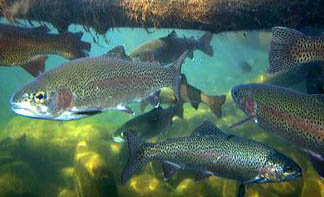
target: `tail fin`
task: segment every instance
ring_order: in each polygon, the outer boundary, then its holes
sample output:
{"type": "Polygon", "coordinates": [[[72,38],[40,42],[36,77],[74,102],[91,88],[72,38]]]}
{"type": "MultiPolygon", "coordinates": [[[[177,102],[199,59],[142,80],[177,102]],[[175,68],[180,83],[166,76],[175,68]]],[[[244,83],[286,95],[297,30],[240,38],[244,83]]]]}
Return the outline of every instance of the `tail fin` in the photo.
{"type": "Polygon", "coordinates": [[[149,146],[150,145],[139,138],[138,138],[130,132],[126,133],[127,138],[129,154],[128,156],[128,160],[122,172],[121,181],[122,184],[124,184],[130,179],[132,175],[141,169],[148,161],[145,155],[144,156],[144,151],[147,146],[149,146]]]}
{"type": "Polygon", "coordinates": [[[269,67],[267,71],[270,74],[277,74],[291,70],[297,67],[299,63],[298,63],[297,58],[296,56],[299,54],[295,54],[299,51],[293,52],[291,51],[296,44],[298,43],[296,42],[301,42],[300,40],[305,37],[301,32],[291,29],[283,27],[274,27],[272,31],[272,37],[270,50],[269,57],[269,67]],[[296,55],[294,57],[292,54],[296,55]]]}
{"type": "Polygon", "coordinates": [[[211,40],[213,36],[214,35],[208,32],[204,34],[198,41],[198,43],[197,48],[209,56],[213,56],[214,52],[212,46],[210,44],[211,40]]]}
{"type": "Polygon", "coordinates": [[[26,64],[22,65],[22,69],[23,68],[34,77],[36,77],[40,74],[44,72],[45,72],[45,64],[48,58],[48,56],[40,55],[35,57],[28,62],[26,64]]]}
{"type": "Polygon", "coordinates": [[[180,94],[181,76],[181,68],[183,64],[186,57],[187,57],[188,51],[185,51],[174,63],[169,66],[170,72],[171,72],[170,75],[173,76],[172,88],[176,96],[177,101],[180,101],[180,94]]]}
{"type": "Polygon", "coordinates": [[[202,101],[207,105],[208,105],[211,111],[219,118],[223,117],[222,116],[222,109],[221,109],[223,104],[225,103],[226,97],[225,95],[217,96],[208,96],[202,93],[201,96],[202,101]]]}

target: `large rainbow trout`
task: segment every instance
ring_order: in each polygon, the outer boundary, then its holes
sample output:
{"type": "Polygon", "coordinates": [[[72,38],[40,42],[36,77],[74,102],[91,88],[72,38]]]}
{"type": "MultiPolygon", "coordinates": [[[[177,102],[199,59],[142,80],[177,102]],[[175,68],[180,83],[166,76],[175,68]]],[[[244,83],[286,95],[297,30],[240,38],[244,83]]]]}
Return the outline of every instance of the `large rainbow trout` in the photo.
{"type": "Polygon", "coordinates": [[[41,72],[44,72],[45,68],[45,64],[47,57],[46,55],[50,54],[59,55],[68,59],[74,59],[87,56],[91,47],[90,43],[81,41],[82,33],[72,33],[68,32],[60,34],[54,34],[48,33],[49,29],[45,26],[41,26],[36,28],[25,28],[4,24],[0,24],[0,66],[20,66],[30,73],[31,75],[36,76],[41,72]]]}
{"type": "MultiPolygon", "coordinates": [[[[186,56],[186,52],[181,55],[177,61],[167,67],[163,67],[156,63],[152,63],[132,62],[126,55],[123,46],[119,46],[102,56],[82,58],[65,63],[41,75],[20,89],[12,96],[11,100],[12,110],[17,114],[29,117],[44,119],[64,120],[79,119],[108,110],[113,110],[124,111],[130,113],[135,113],[125,105],[133,102],[138,102],[148,97],[154,92],[164,87],[171,87],[179,98],[181,74],[181,67],[186,56]]],[[[153,100],[151,105],[158,106],[153,100]]]]}
{"type": "Polygon", "coordinates": [[[264,84],[246,84],[233,87],[232,92],[233,101],[247,114],[248,118],[234,125],[237,126],[248,120],[253,120],[261,127],[271,132],[284,140],[296,145],[311,155],[312,161],[315,168],[322,178],[324,175],[324,95],[308,95],[289,89],[277,86],[264,84]]]}
{"type": "Polygon", "coordinates": [[[170,178],[178,169],[190,169],[198,172],[194,180],[201,180],[210,176],[214,175],[239,181],[243,185],[253,183],[267,183],[293,180],[303,175],[300,167],[292,160],[274,149],[255,141],[226,133],[216,127],[212,122],[205,120],[193,133],[191,136],[186,137],[172,138],[155,144],[147,143],[133,135],[131,132],[126,133],[127,137],[129,153],[128,161],[122,173],[121,182],[125,183],[130,179],[133,174],[137,172],[147,163],[151,161],[162,161],[164,174],[166,178],[170,178]]]}

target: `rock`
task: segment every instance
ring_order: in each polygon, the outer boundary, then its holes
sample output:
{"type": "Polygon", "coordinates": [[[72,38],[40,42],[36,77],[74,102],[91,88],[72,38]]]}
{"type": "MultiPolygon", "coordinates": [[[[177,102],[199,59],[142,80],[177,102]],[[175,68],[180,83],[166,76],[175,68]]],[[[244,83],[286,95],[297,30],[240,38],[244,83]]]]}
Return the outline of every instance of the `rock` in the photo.
{"type": "Polygon", "coordinates": [[[77,146],[75,155],[74,160],[74,182],[75,192],[77,197],[86,197],[90,196],[92,197],[113,196],[117,196],[117,188],[113,176],[108,167],[106,162],[101,155],[91,148],[86,141],[81,141],[77,146]]]}

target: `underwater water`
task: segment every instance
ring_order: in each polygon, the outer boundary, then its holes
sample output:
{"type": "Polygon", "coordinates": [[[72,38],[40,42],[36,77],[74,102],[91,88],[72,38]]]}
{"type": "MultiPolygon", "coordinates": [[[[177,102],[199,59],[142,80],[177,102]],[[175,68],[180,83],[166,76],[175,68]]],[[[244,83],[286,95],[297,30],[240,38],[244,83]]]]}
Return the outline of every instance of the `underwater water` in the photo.
{"type": "MultiPolygon", "coordinates": [[[[99,196],[237,196],[239,185],[238,181],[212,176],[200,181],[194,181],[194,173],[189,171],[179,171],[170,181],[164,181],[162,169],[158,162],[152,162],[146,165],[125,184],[120,183],[122,170],[127,160],[127,143],[115,143],[112,139],[113,132],[134,116],[123,112],[109,111],[83,119],[68,121],[60,121],[33,119],[17,115],[12,112],[9,100],[16,90],[34,78],[20,67],[1,67],[0,74],[0,196],[44,196],[48,197],[99,196]]],[[[184,118],[174,117],[172,126],[168,127],[166,132],[155,137],[149,141],[155,142],[170,138],[190,135],[201,123],[206,117],[226,132],[252,139],[272,147],[293,159],[304,171],[303,177],[296,180],[285,182],[261,184],[256,183],[247,185],[245,195],[249,197],[286,196],[324,196],[324,183],[313,168],[308,156],[296,147],[280,140],[251,122],[234,129],[227,129],[230,125],[243,118],[244,114],[233,102],[230,91],[233,86],[244,83],[253,82],[262,82],[267,78],[264,74],[268,66],[268,53],[270,44],[271,35],[270,31],[232,32],[213,35],[211,45],[214,51],[214,57],[207,56],[197,49],[192,60],[187,58],[182,68],[182,72],[186,77],[189,84],[203,91],[208,95],[226,95],[226,101],[222,108],[223,113],[221,118],[215,116],[206,104],[200,104],[196,111],[189,103],[184,104],[184,118]],[[243,61],[252,67],[251,72],[242,72],[240,65],[243,61]]],[[[174,29],[149,29],[150,33],[141,28],[120,28],[111,30],[106,33],[107,43],[103,37],[94,37],[98,40],[93,42],[93,35],[86,31],[80,26],[72,25],[68,28],[70,32],[84,31],[82,40],[91,43],[91,49],[89,56],[99,56],[119,45],[124,45],[127,54],[143,43],[155,39],[168,35],[174,29]]],[[[46,70],[53,68],[68,60],[58,56],[50,55],[46,63],[46,70]]],[[[191,36],[200,37],[205,32],[193,30],[182,30],[176,29],[178,36],[186,35],[187,39],[191,36]]],[[[139,103],[133,103],[129,105],[135,112],[137,116],[142,114],[139,103]]],[[[55,29],[51,27],[51,33],[58,33],[55,29]]],[[[147,107],[145,112],[151,111],[152,107],[147,107]]],[[[7,23],[3,19],[0,23],[7,23]]]]}

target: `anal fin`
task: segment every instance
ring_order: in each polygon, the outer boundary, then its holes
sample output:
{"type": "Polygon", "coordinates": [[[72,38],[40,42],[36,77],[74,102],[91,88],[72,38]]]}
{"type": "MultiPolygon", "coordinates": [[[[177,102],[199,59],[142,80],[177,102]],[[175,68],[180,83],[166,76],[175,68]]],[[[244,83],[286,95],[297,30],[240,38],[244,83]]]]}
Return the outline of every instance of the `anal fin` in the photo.
{"type": "Polygon", "coordinates": [[[177,170],[181,168],[182,167],[174,163],[167,161],[162,161],[162,169],[164,174],[165,180],[169,180],[176,172],[177,170]]]}
{"type": "Polygon", "coordinates": [[[33,58],[28,62],[26,64],[22,65],[22,69],[23,68],[29,73],[33,76],[36,77],[40,74],[44,72],[45,72],[45,63],[48,57],[49,56],[40,55],[33,58]]]}

